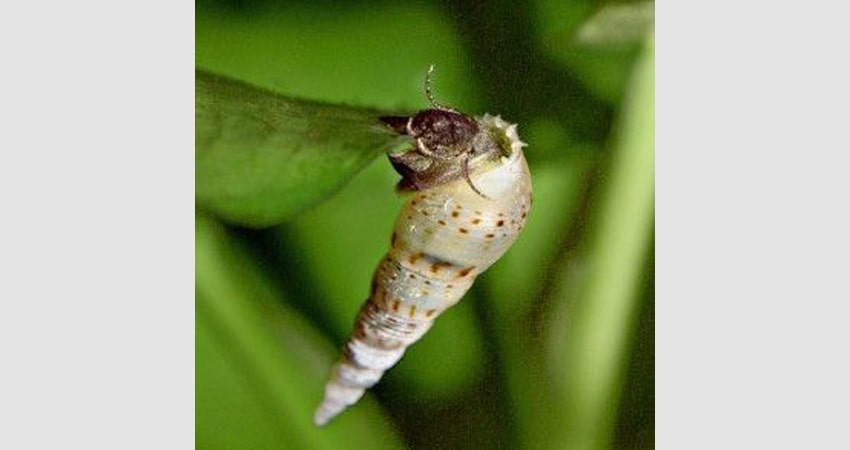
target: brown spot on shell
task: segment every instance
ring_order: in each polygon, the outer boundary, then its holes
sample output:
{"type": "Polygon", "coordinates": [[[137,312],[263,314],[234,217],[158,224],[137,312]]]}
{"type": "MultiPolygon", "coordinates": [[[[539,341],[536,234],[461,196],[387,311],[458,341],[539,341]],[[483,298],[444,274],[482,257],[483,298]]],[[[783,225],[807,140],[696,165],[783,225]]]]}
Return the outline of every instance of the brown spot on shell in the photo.
{"type": "Polygon", "coordinates": [[[452,213],[452,217],[457,218],[459,216],[459,212],[455,211],[453,212],[452,213]]]}
{"type": "Polygon", "coordinates": [[[411,255],[408,260],[410,264],[415,265],[420,258],[425,255],[421,252],[418,252],[411,255]]]}
{"type": "Polygon", "coordinates": [[[410,307],[409,316],[410,318],[414,318],[416,313],[416,307],[417,306],[413,305],[410,307]]]}
{"type": "Polygon", "coordinates": [[[459,228],[458,231],[465,234],[468,233],[468,230],[464,228],[459,228]]]}
{"type": "Polygon", "coordinates": [[[496,224],[497,227],[500,227],[504,225],[504,220],[499,220],[496,224]]]}
{"type": "Polygon", "coordinates": [[[445,226],[446,224],[447,223],[443,220],[438,220],[438,222],[440,225],[445,226]]]}
{"type": "Polygon", "coordinates": [[[479,224],[481,221],[481,219],[475,219],[470,222],[474,225],[475,225],[479,224]]]}
{"type": "Polygon", "coordinates": [[[391,246],[392,248],[396,248],[397,242],[397,234],[395,231],[392,233],[391,242],[391,246]]]}
{"type": "Polygon", "coordinates": [[[485,235],[486,238],[494,238],[495,236],[495,234],[491,233],[485,235]]]}
{"type": "Polygon", "coordinates": [[[399,308],[400,302],[399,300],[393,300],[392,309],[394,312],[398,312],[399,308]]]}
{"type": "Polygon", "coordinates": [[[482,212],[480,211],[476,211],[478,210],[474,211],[474,214],[478,215],[482,215],[482,212]]]}
{"type": "Polygon", "coordinates": [[[442,267],[446,266],[450,266],[451,264],[446,262],[440,261],[433,263],[430,267],[430,271],[435,274],[439,272],[442,267]]]}
{"type": "Polygon", "coordinates": [[[424,210],[421,210],[420,213],[425,216],[429,216],[428,212],[424,210]]]}
{"type": "Polygon", "coordinates": [[[431,317],[435,314],[437,310],[435,309],[431,309],[427,311],[426,312],[425,316],[429,318],[431,317]]]}
{"type": "Polygon", "coordinates": [[[461,277],[466,277],[474,268],[475,267],[471,267],[463,269],[462,269],[458,271],[458,276],[461,277]]]}

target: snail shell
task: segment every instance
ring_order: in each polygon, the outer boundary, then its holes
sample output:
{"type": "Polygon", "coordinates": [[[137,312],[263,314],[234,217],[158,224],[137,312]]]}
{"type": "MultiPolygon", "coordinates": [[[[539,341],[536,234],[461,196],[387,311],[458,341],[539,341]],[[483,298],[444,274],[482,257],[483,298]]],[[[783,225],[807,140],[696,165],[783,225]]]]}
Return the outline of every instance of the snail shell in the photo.
{"type": "Polygon", "coordinates": [[[321,426],[359,400],[366,389],[377,383],[385,372],[399,361],[408,346],[420,339],[431,327],[435,318],[462,298],[472,285],[476,277],[498,260],[514,242],[525,223],[532,200],[531,178],[515,126],[489,114],[475,119],[451,109],[442,107],[422,111],[412,117],[386,117],[381,120],[400,133],[410,135],[417,145],[404,153],[389,155],[394,167],[403,177],[398,186],[400,190],[415,192],[402,208],[396,221],[388,252],[380,263],[373,277],[370,296],[358,314],[351,339],[345,346],[342,357],[334,367],[325,389],[325,395],[313,418],[321,426]]]}

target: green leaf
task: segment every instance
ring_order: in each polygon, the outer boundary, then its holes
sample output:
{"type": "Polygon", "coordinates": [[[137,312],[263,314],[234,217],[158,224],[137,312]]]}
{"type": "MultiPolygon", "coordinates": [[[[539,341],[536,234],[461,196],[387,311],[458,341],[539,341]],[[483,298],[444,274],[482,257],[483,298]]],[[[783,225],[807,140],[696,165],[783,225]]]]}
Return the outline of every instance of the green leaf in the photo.
{"type": "Polygon", "coordinates": [[[369,393],[353,408],[322,429],[313,424],[313,413],[322,398],[324,383],[338,352],[298,314],[286,306],[286,302],[242,249],[232,243],[221,225],[199,214],[196,218],[196,438],[199,448],[215,449],[238,448],[268,449],[403,448],[387,417],[380,412],[369,393]]]}
{"type": "Polygon", "coordinates": [[[286,221],[299,212],[316,204],[333,193],[374,158],[391,150],[399,138],[376,120],[383,113],[379,111],[294,99],[200,70],[196,70],[196,116],[195,189],[197,206],[229,223],[257,227],[271,226],[286,221]]]}

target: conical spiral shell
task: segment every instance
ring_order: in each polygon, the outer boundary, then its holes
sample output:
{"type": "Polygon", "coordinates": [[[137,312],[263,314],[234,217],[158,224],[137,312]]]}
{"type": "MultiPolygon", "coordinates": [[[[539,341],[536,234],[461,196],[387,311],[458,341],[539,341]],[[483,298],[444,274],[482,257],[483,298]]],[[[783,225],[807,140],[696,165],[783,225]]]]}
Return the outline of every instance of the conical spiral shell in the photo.
{"type": "Polygon", "coordinates": [[[408,346],[420,339],[430,328],[435,318],[462,298],[472,285],[476,277],[499,259],[513,243],[524,226],[532,200],[531,179],[515,127],[498,117],[486,115],[477,120],[486,141],[484,145],[496,145],[503,156],[487,153],[472,161],[469,178],[481,193],[475,192],[466,179],[460,178],[419,191],[408,200],[398,215],[387,253],[374,274],[371,293],[356,319],[352,337],[345,346],[342,357],[333,369],[325,390],[325,396],[315,415],[315,422],[321,426],[359,400],[365,390],[379,381],[383,373],[398,362],[408,346]]]}

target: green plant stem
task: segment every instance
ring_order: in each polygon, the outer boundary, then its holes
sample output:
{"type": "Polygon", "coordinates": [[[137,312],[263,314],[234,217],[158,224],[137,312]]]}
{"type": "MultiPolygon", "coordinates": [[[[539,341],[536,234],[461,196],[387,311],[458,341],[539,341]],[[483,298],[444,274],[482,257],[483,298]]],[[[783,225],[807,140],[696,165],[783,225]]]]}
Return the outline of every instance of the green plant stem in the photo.
{"type": "MultiPolygon", "coordinates": [[[[563,435],[568,448],[583,449],[609,448],[613,438],[613,427],[617,414],[625,367],[635,316],[639,310],[639,286],[644,260],[651,238],[654,216],[654,37],[650,34],[643,54],[635,67],[630,91],[631,97],[626,99],[606,183],[601,194],[601,205],[592,218],[592,226],[587,247],[586,277],[567,319],[568,326],[562,329],[553,328],[549,347],[550,359],[555,365],[563,400],[567,405],[563,435]]],[[[558,286],[555,294],[561,305],[569,305],[570,286],[558,286]]]]}

